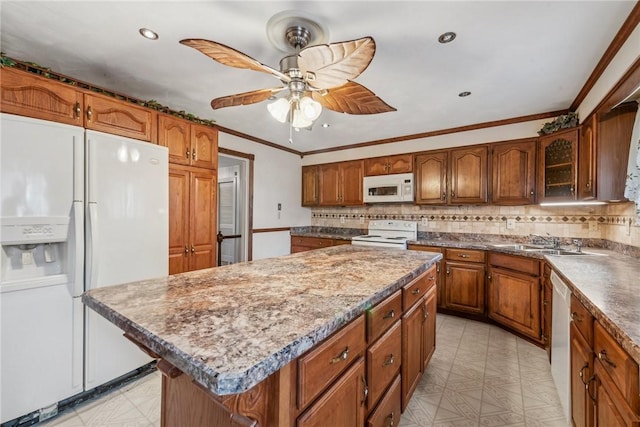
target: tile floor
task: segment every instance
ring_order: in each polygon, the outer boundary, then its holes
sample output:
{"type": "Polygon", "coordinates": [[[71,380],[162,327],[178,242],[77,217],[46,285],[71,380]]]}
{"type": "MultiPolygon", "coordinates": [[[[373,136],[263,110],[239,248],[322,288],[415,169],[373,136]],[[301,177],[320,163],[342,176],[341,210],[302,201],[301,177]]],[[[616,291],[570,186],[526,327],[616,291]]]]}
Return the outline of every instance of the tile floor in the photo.
{"type": "MultiPolygon", "coordinates": [[[[398,427],[461,427],[484,426],[536,427],[567,427],[553,382],[546,354],[543,350],[494,326],[445,315],[437,315],[437,349],[421,382],[400,422],[398,427]]],[[[80,405],[43,424],[48,427],[112,426],[125,427],[160,426],[160,374],[156,372],[100,398],[80,405]]]]}

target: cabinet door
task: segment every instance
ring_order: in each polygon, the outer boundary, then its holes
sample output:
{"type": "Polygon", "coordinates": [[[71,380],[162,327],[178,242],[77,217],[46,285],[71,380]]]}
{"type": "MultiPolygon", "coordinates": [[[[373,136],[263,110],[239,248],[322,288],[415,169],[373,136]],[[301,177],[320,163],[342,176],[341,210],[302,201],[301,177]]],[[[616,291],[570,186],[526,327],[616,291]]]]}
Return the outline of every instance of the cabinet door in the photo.
{"type": "Polygon", "coordinates": [[[130,103],[99,95],[89,94],[85,94],[85,128],[146,141],[151,141],[152,131],[152,111],[142,107],[138,107],[130,103]]]}
{"type": "Polygon", "coordinates": [[[415,158],[416,194],[416,204],[446,204],[447,200],[447,167],[448,153],[443,151],[438,152],[431,152],[418,155],[415,158]]]}
{"type": "Polygon", "coordinates": [[[369,158],[365,159],[365,168],[364,175],[367,176],[385,175],[389,173],[389,166],[387,157],[380,157],[376,158],[369,158]]]}
{"type": "Polygon", "coordinates": [[[605,371],[601,362],[597,358],[594,364],[594,372],[597,379],[597,383],[595,415],[595,425],[599,427],[640,427],[640,416],[632,411],[629,407],[613,382],[605,371]]]}
{"type": "Polygon", "coordinates": [[[571,396],[571,419],[573,427],[589,427],[593,426],[594,405],[593,400],[589,397],[586,385],[590,380],[593,373],[593,363],[594,357],[593,352],[573,323],[570,324],[570,374],[571,396]]]}
{"type": "Polygon", "coordinates": [[[318,165],[319,204],[321,206],[334,206],[340,204],[340,167],[338,163],[334,163],[330,164],[318,165]]]}
{"type": "Polygon", "coordinates": [[[318,166],[302,166],[302,206],[316,206],[318,203],[318,166]]]}
{"type": "Polygon", "coordinates": [[[216,201],[217,179],[215,172],[203,171],[201,172],[191,172],[190,195],[190,253],[189,270],[197,270],[216,266],[216,224],[217,210],[216,201]]]}
{"type": "Polygon", "coordinates": [[[575,200],[577,180],[576,168],[578,135],[578,127],[568,130],[556,132],[539,138],[539,166],[537,191],[538,189],[538,202],[561,201],[575,200]]]}
{"type": "Polygon", "coordinates": [[[190,140],[191,142],[190,126],[189,122],[172,116],[160,115],[158,119],[158,144],[164,146],[168,147],[169,155],[169,162],[175,164],[189,165],[191,161],[190,140]]]}
{"type": "Polygon", "coordinates": [[[217,169],[218,137],[217,129],[211,127],[196,125],[191,125],[191,140],[190,144],[191,148],[191,164],[194,166],[210,169],[217,169]]]}
{"type": "Polygon", "coordinates": [[[541,340],[541,325],[540,306],[541,288],[539,278],[499,268],[491,268],[489,275],[488,292],[488,313],[489,317],[504,325],[536,340],[541,340]]]}
{"type": "Polygon", "coordinates": [[[169,274],[176,274],[188,271],[189,267],[190,242],[189,241],[189,212],[190,182],[190,173],[184,169],[176,168],[169,168],[169,274]]]}
{"type": "Polygon", "coordinates": [[[341,172],[341,194],[340,199],[342,205],[363,205],[363,160],[356,160],[358,161],[343,162],[340,164],[341,172]]]}
{"type": "Polygon", "coordinates": [[[393,156],[388,157],[389,172],[390,174],[409,173],[413,171],[413,156],[410,154],[403,155],[399,155],[393,156]]]}
{"type": "Polygon", "coordinates": [[[337,381],[334,385],[330,388],[302,415],[297,420],[297,427],[323,427],[327,426],[338,427],[364,426],[365,400],[365,366],[364,359],[360,357],[337,381]]]}
{"type": "Polygon", "coordinates": [[[542,318],[542,340],[550,363],[551,359],[551,333],[552,311],[552,303],[553,288],[550,279],[550,275],[551,269],[549,265],[544,263],[543,284],[542,318]]]}
{"type": "Polygon", "coordinates": [[[423,314],[422,343],[423,347],[422,352],[422,371],[424,372],[436,348],[436,327],[437,295],[435,286],[427,293],[423,307],[423,314]]]}
{"type": "Polygon", "coordinates": [[[485,269],[484,265],[468,263],[445,261],[444,297],[443,306],[448,309],[476,314],[484,314],[484,281],[485,269]]]}
{"type": "Polygon", "coordinates": [[[424,301],[416,304],[407,312],[402,316],[402,362],[401,367],[402,389],[402,411],[404,412],[412,395],[418,384],[422,374],[423,361],[422,356],[422,337],[423,309],[424,301]]]}
{"type": "Polygon", "coordinates": [[[487,203],[487,169],[488,151],[487,147],[476,147],[450,151],[450,185],[449,204],[482,204],[487,203]]]}
{"type": "Polygon", "coordinates": [[[60,83],[22,71],[4,67],[0,69],[1,97],[0,108],[2,112],[79,126],[83,126],[83,94],[72,86],[60,83]]]}
{"type": "Polygon", "coordinates": [[[597,121],[596,114],[594,114],[583,123],[579,141],[578,158],[578,200],[590,200],[596,198],[596,175],[595,171],[596,165],[596,133],[597,121]]]}
{"type": "Polygon", "coordinates": [[[524,142],[496,144],[492,147],[492,203],[498,205],[522,205],[535,203],[535,176],[536,154],[536,140],[524,142]]]}

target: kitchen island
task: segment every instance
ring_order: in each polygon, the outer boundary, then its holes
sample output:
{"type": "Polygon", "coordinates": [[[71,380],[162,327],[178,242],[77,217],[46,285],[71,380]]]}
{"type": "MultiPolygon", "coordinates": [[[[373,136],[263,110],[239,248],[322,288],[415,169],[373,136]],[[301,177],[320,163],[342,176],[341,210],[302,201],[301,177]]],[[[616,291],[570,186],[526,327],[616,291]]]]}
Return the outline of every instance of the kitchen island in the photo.
{"type": "MultiPolygon", "coordinates": [[[[380,303],[389,304],[403,297],[402,304],[413,304],[429,290],[421,284],[435,285],[434,276],[429,273],[441,255],[436,253],[392,250],[345,245],[275,258],[198,271],[89,291],[83,295],[83,302],[123,330],[126,336],[159,361],[158,366],[163,374],[162,425],[190,425],[229,426],[236,425],[293,426],[299,414],[309,420],[309,414],[324,397],[319,391],[327,371],[336,370],[336,376],[326,378],[327,383],[335,380],[335,387],[349,373],[357,368],[364,372],[364,358],[366,350],[365,322],[368,336],[372,337],[369,316],[380,303]],[[317,347],[336,353],[325,369],[315,370],[313,357],[305,364],[296,362],[317,347]],[[348,340],[353,338],[356,343],[345,348],[339,340],[327,347],[327,342],[343,336],[348,340]],[[400,292],[410,287],[412,291],[408,299],[400,292]]],[[[356,399],[366,401],[368,388],[363,374],[356,399]]],[[[395,323],[402,311],[388,310],[384,317],[395,323]]],[[[361,409],[359,419],[374,409],[372,404],[367,410],[361,409]]],[[[424,319],[436,316],[422,308],[424,319]]],[[[393,352],[385,364],[394,364],[393,352]]]]}

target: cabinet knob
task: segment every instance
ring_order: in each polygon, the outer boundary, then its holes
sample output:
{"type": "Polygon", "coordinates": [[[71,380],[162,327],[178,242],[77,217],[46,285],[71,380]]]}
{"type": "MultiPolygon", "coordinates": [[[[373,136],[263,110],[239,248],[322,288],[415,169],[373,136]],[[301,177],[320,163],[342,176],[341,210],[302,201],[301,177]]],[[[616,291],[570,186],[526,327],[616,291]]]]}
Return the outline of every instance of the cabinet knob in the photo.
{"type": "Polygon", "coordinates": [[[387,417],[385,427],[394,427],[394,412],[391,412],[387,417]]]}
{"type": "Polygon", "coordinates": [[[194,254],[195,254],[195,248],[192,244],[191,249],[191,253],[194,254]]]}
{"type": "Polygon", "coordinates": [[[87,109],[86,113],[87,121],[90,122],[91,122],[92,118],[92,109],[90,105],[87,109]]]}
{"type": "Polygon", "coordinates": [[[446,192],[443,192],[441,196],[441,200],[445,200],[446,198],[446,192]]]}
{"type": "Polygon", "coordinates": [[[533,196],[535,193],[532,189],[530,192],[530,196],[531,194],[533,196]]]}
{"type": "Polygon", "coordinates": [[[450,273],[450,269],[448,266],[446,269],[446,275],[449,275],[450,273]]]}
{"type": "Polygon", "coordinates": [[[451,197],[454,198],[455,198],[455,193],[452,189],[451,193],[451,197]]]}
{"type": "Polygon", "coordinates": [[[576,312],[572,312],[570,316],[572,321],[580,322],[582,321],[582,317],[576,312]]]}
{"type": "Polygon", "coordinates": [[[76,119],[80,118],[81,112],[80,102],[76,102],[74,109],[74,118],[76,118],[76,119]]]}
{"type": "Polygon", "coordinates": [[[369,389],[365,378],[364,375],[361,378],[363,386],[363,398],[361,404],[362,407],[366,402],[368,395],[369,389]]]}
{"type": "Polygon", "coordinates": [[[191,155],[190,149],[187,149],[185,155],[186,153],[186,158],[189,159],[191,155]]]}
{"type": "Polygon", "coordinates": [[[384,366],[389,366],[393,364],[394,364],[395,361],[393,353],[391,353],[384,362],[383,365],[384,366]]]}
{"type": "Polygon", "coordinates": [[[411,294],[414,295],[418,295],[420,293],[420,289],[419,288],[415,288],[417,289],[412,290],[411,294]]]}
{"type": "Polygon", "coordinates": [[[589,190],[591,189],[591,181],[590,181],[586,183],[586,189],[589,190]]]}
{"type": "Polygon", "coordinates": [[[192,160],[196,160],[196,151],[195,147],[192,151],[191,156],[192,160]]]}
{"type": "Polygon", "coordinates": [[[185,245],[184,250],[185,255],[188,256],[189,252],[189,249],[187,245],[185,245]]]}
{"type": "Polygon", "coordinates": [[[395,316],[395,311],[393,309],[388,312],[388,313],[383,316],[383,319],[393,319],[395,316]]]}

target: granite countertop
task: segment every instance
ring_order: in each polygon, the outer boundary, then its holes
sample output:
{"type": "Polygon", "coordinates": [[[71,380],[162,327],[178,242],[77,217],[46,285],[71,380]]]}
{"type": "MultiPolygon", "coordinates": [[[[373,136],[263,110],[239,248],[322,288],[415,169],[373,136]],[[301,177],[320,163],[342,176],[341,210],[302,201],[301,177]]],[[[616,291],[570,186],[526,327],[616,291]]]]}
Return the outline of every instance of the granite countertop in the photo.
{"type": "Polygon", "coordinates": [[[315,345],[366,310],[411,281],[443,256],[436,253],[342,245],[308,252],[203,270],[155,279],[91,290],[82,295],[83,302],[163,358],[190,376],[214,394],[221,395],[240,393],[248,390],[315,345]]]}

